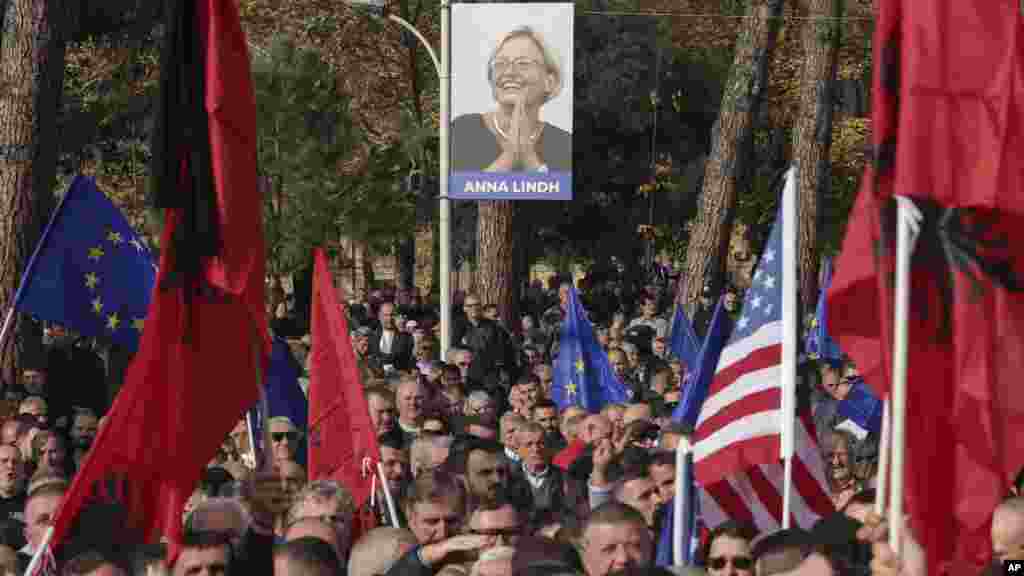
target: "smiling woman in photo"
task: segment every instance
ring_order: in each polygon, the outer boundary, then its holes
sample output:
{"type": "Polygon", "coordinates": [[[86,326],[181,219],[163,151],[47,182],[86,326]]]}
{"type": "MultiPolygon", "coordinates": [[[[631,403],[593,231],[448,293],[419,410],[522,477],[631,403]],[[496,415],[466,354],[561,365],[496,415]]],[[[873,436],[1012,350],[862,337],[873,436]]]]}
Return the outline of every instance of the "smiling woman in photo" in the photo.
{"type": "Polygon", "coordinates": [[[496,106],[489,112],[462,115],[454,120],[452,128],[452,168],[456,171],[515,172],[571,171],[571,133],[541,120],[541,108],[561,93],[564,82],[561,65],[556,55],[537,32],[525,25],[514,29],[500,39],[488,60],[486,74],[496,106]]]}

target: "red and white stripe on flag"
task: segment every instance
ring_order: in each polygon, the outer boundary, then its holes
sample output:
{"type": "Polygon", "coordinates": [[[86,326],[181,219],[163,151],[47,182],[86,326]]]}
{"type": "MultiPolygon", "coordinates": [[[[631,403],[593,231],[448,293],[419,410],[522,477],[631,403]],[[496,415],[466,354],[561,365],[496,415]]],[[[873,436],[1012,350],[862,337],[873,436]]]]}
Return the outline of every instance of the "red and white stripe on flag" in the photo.
{"type": "MultiPolygon", "coordinates": [[[[701,488],[701,515],[711,529],[729,519],[750,523],[762,531],[779,529],[782,525],[784,467],[779,457],[782,427],[781,392],[781,353],[782,321],[778,320],[764,323],[754,331],[731,341],[723,351],[713,380],[701,410],[694,436],[694,456],[695,476],[701,488]]],[[[809,529],[816,521],[834,510],[828,492],[823,459],[816,440],[813,424],[807,415],[800,415],[795,427],[791,513],[791,525],[809,529]]]]}

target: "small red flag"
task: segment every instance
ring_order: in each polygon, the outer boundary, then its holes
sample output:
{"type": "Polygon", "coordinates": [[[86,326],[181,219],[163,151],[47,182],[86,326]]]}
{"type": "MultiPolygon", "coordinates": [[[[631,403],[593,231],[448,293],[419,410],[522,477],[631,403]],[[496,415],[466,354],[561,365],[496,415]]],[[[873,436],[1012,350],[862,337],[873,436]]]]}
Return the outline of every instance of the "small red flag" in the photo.
{"type": "Polygon", "coordinates": [[[258,400],[257,382],[270,348],[264,305],[264,249],[261,218],[262,200],[256,188],[255,105],[245,38],[241,30],[235,0],[180,0],[168,9],[168,43],[165,47],[162,92],[162,161],[174,169],[156,169],[162,205],[167,207],[158,277],[137,354],[125,375],[125,382],[57,515],[51,544],[54,548],[61,542],[98,481],[114,476],[128,484],[128,512],[150,540],[162,535],[176,541],[181,529],[183,507],[205,468],[243,412],[258,400]]]}
{"type": "Polygon", "coordinates": [[[1024,166],[1019,155],[1024,146],[1024,26],[1017,2],[1006,0],[970,4],[936,1],[882,0],[876,22],[872,119],[874,156],[851,216],[829,295],[830,327],[841,348],[851,356],[869,384],[884,395],[890,387],[895,239],[895,194],[911,196],[925,217],[912,259],[907,415],[921,426],[907,426],[906,501],[914,534],[927,551],[930,574],[969,574],[990,557],[990,514],[1007,491],[1011,477],[1024,462],[1024,446],[1017,436],[1024,427],[1024,390],[1017,381],[1024,366],[1024,251],[1024,166]],[[949,42],[948,30],[957,30],[957,42],[949,42]]]}
{"type": "Polygon", "coordinates": [[[347,321],[322,249],[316,249],[315,256],[311,324],[312,345],[310,366],[309,411],[308,475],[310,479],[329,478],[339,481],[351,492],[357,506],[361,507],[371,495],[373,478],[380,455],[375,429],[372,423],[349,333],[347,321]]]}

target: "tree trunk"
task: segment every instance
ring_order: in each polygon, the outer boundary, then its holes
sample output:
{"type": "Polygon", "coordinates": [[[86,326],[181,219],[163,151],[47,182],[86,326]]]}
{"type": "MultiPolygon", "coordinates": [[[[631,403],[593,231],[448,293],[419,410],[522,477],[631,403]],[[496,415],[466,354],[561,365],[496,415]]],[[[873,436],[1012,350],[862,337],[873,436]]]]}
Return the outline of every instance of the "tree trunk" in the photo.
{"type": "Polygon", "coordinates": [[[416,238],[414,233],[405,237],[400,243],[398,248],[397,267],[397,289],[405,291],[411,291],[415,286],[416,258],[415,250],[416,248],[416,238]]]}
{"type": "Polygon", "coordinates": [[[513,244],[513,204],[509,201],[483,201],[478,204],[479,213],[478,228],[476,292],[482,303],[497,305],[499,315],[506,323],[510,322],[513,309],[514,286],[512,242],[513,244]]]}
{"type": "MultiPolygon", "coordinates": [[[[0,310],[5,314],[11,305],[24,267],[55,204],[54,190],[57,153],[56,119],[63,86],[66,40],[78,15],[79,2],[64,0],[7,0],[0,46],[0,310]]],[[[0,347],[0,373],[6,382],[15,382],[21,345],[32,345],[23,338],[16,346],[12,337],[0,347]]],[[[29,322],[19,322],[18,333],[26,333],[37,341],[41,332],[29,322]]]]}
{"type": "Polygon", "coordinates": [[[713,130],[711,152],[706,164],[699,210],[692,229],[685,262],[685,280],[681,285],[683,292],[679,297],[690,314],[694,312],[705,281],[710,279],[717,286],[724,274],[732,218],[736,201],[739,179],[744,173],[742,165],[744,153],[748,148],[762,98],[768,87],[767,68],[774,48],[784,0],[752,0],[736,46],[733,63],[723,97],[719,117],[713,130]]]}
{"type": "Polygon", "coordinates": [[[818,240],[822,223],[821,214],[821,203],[831,183],[830,154],[832,135],[834,94],[840,39],[840,30],[837,18],[842,14],[842,0],[803,0],[803,12],[811,18],[805,22],[802,34],[804,62],[800,87],[800,113],[797,120],[794,138],[794,152],[799,171],[800,213],[799,244],[800,291],[805,307],[812,306],[818,294],[819,252],[818,240]]]}

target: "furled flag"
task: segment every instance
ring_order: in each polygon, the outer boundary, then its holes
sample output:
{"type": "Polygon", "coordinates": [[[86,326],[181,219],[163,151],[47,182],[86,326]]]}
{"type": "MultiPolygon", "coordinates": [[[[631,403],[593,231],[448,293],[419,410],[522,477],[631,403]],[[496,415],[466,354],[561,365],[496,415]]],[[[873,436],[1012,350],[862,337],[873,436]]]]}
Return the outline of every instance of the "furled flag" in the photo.
{"type": "MultiPolygon", "coordinates": [[[[754,275],[739,318],[720,357],[715,374],[701,408],[694,436],[695,477],[707,496],[700,501],[702,518],[710,529],[729,518],[750,523],[762,531],[777,529],[782,526],[783,482],[783,465],[780,458],[782,403],[781,371],[783,326],[782,315],[782,225],[782,206],[754,275]]],[[[797,417],[794,442],[792,512],[795,525],[807,529],[817,520],[833,511],[824,474],[824,466],[810,418],[805,413],[797,417]]]]}
{"type": "MultiPolygon", "coordinates": [[[[730,329],[731,320],[720,299],[715,309],[704,341],[689,376],[679,404],[672,416],[673,422],[681,422],[694,429],[697,421],[730,329]]],[[[663,518],[662,531],[658,545],[656,561],[659,566],[671,566],[673,543],[675,536],[673,523],[674,502],[670,502],[663,518]]],[[[700,501],[708,496],[695,485],[693,477],[692,453],[690,457],[691,464],[682,480],[688,487],[689,506],[683,508],[689,512],[689,517],[683,521],[689,526],[692,538],[696,538],[698,525],[697,521],[700,501]]],[[[693,560],[691,546],[684,546],[684,552],[688,556],[682,560],[684,564],[691,564],[693,560]]]]}
{"type": "Polygon", "coordinates": [[[559,345],[559,350],[554,369],[554,379],[551,393],[553,399],[561,409],[573,405],[579,406],[592,413],[598,412],[605,404],[627,402],[632,394],[615,375],[607,355],[597,340],[590,322],[587,318],[575,288],[570,287],[566,318],[562,323],[559,345]]]}
{"type": "Polygon", "coordinates": [[[299,380],[302,370],[284,338],[274,337],[269,364],[265,372],[263,381],[268,413],[265,418],[259,401],[249,412],[249,418],[253,427],[253,445],[257,455],[256,462],[263,462],[263,451],[264,425],[267,419],[277,417],[287,417],[303,435],[296,452],[295,459],[299,464],[306,465],[306,439],[305,434],[308,417],[308,401],[299,384],[299,380]]]}
{"type": "Polygon", "coordinates": [[[175,543],[180,533],[182,508],[205,468],[237,421],[258,397],[257,383],[270,348],[264,304],[265,272],[261,198],[256,188],[255,107],[246,43],[234,0],[181,0],[166,8],[167,26],[161,76],[161,107],[154,183],[157,207],[166,208],[159,272],[138,351],[125,376],[125,382],[56,515],[51,545],[60,545],[96,482],[117,475],[131,486],[127,506],[131,518],[152,541],[162,536],[175,543]]]}
{"type": "Polygon", "coordinates": [[[991,512],[1007,492],[1011,478],[1024,463],[1024,388],[1018,383],[1024,367],[1024,250],[1024,163],[1019,160],[1024,144],[1024,31],[1018,2],[1007,0],[978,3],[881,0],[876,21],[872,118],[873,162],[864,175],[829,292],[830,330],[843,350],[851,356],[868,384],[884,398],[891,386],[896,194],[909,196],[923,215],[911,263],[907,415],[926,425],[907,425],[905,492],[911,530],[927,552],[929,574],[973,574],[991,552],[990,525],[991,512]],[[965,41],[949,42],[949,29],[965,41]],[[942,474],[923,474],[941,464],[942,474]]]}
{"type": "Polygon", "coordinates": [[[832,278],[832,258],[825,258],[823,264],[821,288],[814,317],[805,341],[805,351],[809,359],[830,362],[840,361],[842,357],[842,353],[828,332],[827,309],[827,303],[826,294],[832,278]]]}
{"type": "Polygon", "coordinates": [[[34,317],[66,326],[85,336],[104,338],[133,350],[137,349],[156,274],[156,268],[149,250],[121,213],[97,187],[93,178],[77,175],[54,213],[27,266],[14,300],[15,308],[34,317]]]}
{"type": "Polygon", "coordinates": [[[380,461],[379,446],[360,378],[344,310],[336,291],[325,253],[317,248],[315,255],[311,326],[312,345],[310,366],[308,475],[311,480],[323,478],[335,479],[348,488],[359,508],[371,495],[376,464],[380,461]]]}
{"type": "Polygon", "coordinates": [[[725,310],[721,298],[715,309],[703,344],[689,375],[678,406],[672,416],[673,421],[686,423],[690,428],[695,428],[700,414],[701,408],[706,397],[717,368],[720,356],[730,332],[731,319],[725,310]]]}
{"type": "Polygon", "coordinates": [[[690,459],[690,465],[677,472],[682,475],[681,481],[689,486],[686,497],[689,501],[684,510],[689,512],[688,517],[684,522],[689,527],[690,545],[682,547],[684,557],[680,559],[673,558],[674,542],[676,538],[674,521],[675,507],[675,499],[669,501],[662,512],[661,530],[655,551],[655,566],[664,567],[679,565],[693,565],[695,560],[695,553],[699,540],[697,516],[697,505],[698,500],[693,477],[692,457],[690,459]]]}
{"type": "Polygon", "coordinates": [[[686,365],[688,371],[695,371],[700,350],[700,345],[693,327],[681,305],[677,305],[671,327],[670,349],[673,356],[681,359],[686,365]]]}

